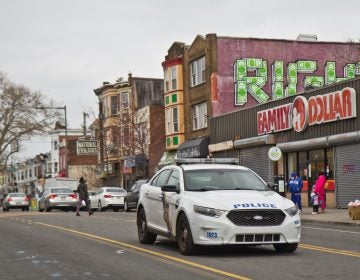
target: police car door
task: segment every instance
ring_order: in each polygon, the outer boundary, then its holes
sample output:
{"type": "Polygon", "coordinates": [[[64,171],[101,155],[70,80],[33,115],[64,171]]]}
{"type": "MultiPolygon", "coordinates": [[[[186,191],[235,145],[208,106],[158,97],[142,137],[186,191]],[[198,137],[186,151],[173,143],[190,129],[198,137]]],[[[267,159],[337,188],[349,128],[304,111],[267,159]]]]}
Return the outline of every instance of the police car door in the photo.
{"type": "Polygon", "coordinates": [[[163,217],[158,217],[164,219],[166,226],[166,231],[175,235],[175,231],[176,213],[179,205],[180,193],[180,172],[176,169],[174,169],[170,175],[168,180],[167,185],[172,185],[177,186],[178,190],[179,188],[179,193],[173,192],[163,192],[163,217]]]}
{"type": "Polygon", "coordinates": [[[161,190],[161,186],[166,185],[169,177],[173,169],[165,169],[158,174],[156,178],[153,179],[149,185],[146,195],[147,195],[149,213],[145,213],[148,217],[147,222],[149,226],[165,232],[167,231],[167,227],[164,218],[163,198],[163,194],[161,190]]]}

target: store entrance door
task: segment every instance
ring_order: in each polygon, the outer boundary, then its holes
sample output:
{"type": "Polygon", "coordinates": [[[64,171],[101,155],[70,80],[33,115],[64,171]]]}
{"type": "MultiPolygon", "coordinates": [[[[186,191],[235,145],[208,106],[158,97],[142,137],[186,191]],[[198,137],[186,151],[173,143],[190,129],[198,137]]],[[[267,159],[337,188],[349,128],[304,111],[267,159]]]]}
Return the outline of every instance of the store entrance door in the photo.
{"type": "Polygon", "coordinates": [[[316,150],[310,150],[309,153],[309,172],[309,180],[308,197],[310,200],[310,195],[312,188],[312,187],[315,183],[319,172],[321,171],[325,172],[325,160],[324,149],[320,149],[316,150]]]}

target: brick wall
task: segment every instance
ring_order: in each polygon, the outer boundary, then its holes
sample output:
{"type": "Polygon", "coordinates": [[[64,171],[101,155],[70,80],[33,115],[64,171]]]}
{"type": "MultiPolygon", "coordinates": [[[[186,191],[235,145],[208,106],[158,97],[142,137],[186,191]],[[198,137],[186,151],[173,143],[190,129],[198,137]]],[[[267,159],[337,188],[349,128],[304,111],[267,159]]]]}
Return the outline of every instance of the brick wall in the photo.
{"type": "Polygon", "coordinates": [[[165,150],[165,135],[164,106],[150,106],[150,135],[149,158],[149,178],[155,173],[155,168],[158,164],[165,150]]]}

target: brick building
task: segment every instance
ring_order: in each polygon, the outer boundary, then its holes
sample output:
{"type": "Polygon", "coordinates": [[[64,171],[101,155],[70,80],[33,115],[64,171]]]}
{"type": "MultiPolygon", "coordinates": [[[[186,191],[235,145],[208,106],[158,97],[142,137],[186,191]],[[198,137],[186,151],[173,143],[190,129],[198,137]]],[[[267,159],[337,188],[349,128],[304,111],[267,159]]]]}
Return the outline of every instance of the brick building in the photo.
{"type": "Polygon", "coordinates": [[[99,100],[99,131],[97,133],[100,145],[99,153],[99,166],[102,172],[102,177],[105,185],[110,185],[121,186],[127,188],[137,179],[152,176],[155,171],[155,167],[164,151],[165,145],[163,137],[164,133],[163,80],[161,79],[133,77],[130,73],[127,80],[120,78],[114,83],[104,82],[103,86],[94,90],[99,100]]]}

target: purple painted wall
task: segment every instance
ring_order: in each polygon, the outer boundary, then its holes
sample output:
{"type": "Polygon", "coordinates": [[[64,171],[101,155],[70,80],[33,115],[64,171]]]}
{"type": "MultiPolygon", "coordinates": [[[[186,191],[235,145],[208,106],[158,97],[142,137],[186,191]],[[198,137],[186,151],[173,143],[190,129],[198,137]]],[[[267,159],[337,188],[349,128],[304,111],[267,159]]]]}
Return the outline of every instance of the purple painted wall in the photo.
{"type": "MultiPolygon", "coordinates": [[[[212,102],[213,116],[218,116],[227,113],[255,106],[259,104],[248,92],[247,97],[247,102],[241,106],[235,106],[235,95],[234,64],[237,59],[250,58],[260,58],[267,61],[267,83],[261,88],[269,97],[267,102],[272,100],[272,64],[276,61],[283,61],[284,80],[283,83],[285,89],[288,83],[287,78],[287,67],[288,63],[295,63],[299,60],[312,60],[317,62],[317,71],[308,74],[302,73],[297,73],[297,92],[304,92],[304,80],[305,76],[320,76],[325,77],[325,66],[328,61],[336,61],[336,75],[338,79],[344,77],[344,68],[348,63],[356,63],[356,75],[360,75],[360,44],[348,43],[320,42],[310,42],[279,40],[242,38],[218,37],[217,45],[218,47],[218,70],[216,82],[213,89],[212,102]]],[[[246,76],[256,76],[255,72],[249,70],[246,76]]]]}

